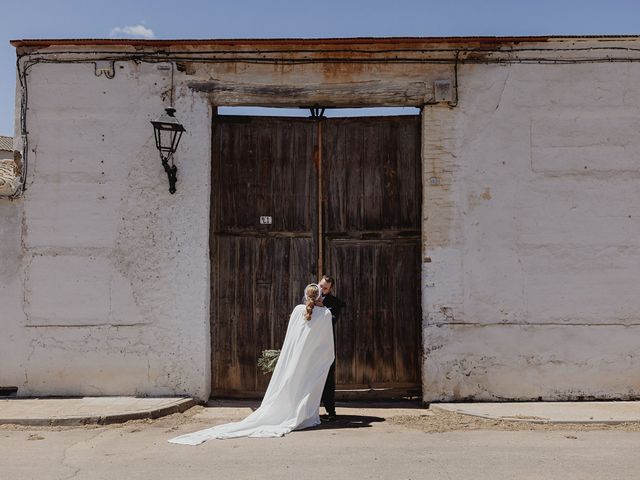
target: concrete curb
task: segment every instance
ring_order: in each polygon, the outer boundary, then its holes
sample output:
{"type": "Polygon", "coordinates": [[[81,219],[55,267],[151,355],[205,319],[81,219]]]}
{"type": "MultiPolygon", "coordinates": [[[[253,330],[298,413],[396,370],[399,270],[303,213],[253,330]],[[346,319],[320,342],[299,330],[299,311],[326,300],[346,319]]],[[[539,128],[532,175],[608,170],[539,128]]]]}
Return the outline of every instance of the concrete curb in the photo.
{"type": "Polygon", "coordinates": [[[445,407],[431,403],[429,409],[437,413],[451,413],[489,420],[498,420],[502,421],[526,423],[545,424],[572,424],[585,425],[596,424],[617,425],[627,423],[638,423],[638,419],[620,420],[609,420],[603,419],[583,420],[579,419],[565,420],[554,419],[536,416],[514,416],[492,415],[468,412],[454,407],[445,407]]]}
{"type": "Polygon", "coordinates": [[[0,425],[47,426],[71,426],[94,425],[105,425],[109,424],[122,423],[133,420],[148,419],[153,419],[168,415],[175,413],[182,413],[198,403],[192,398],[182,398],[173,402],[169,405],[165,405],[161,407],[144,409],[122,413],[118,413],[102,415],[72,415],[49,417],[0,418],[0,425]]]}

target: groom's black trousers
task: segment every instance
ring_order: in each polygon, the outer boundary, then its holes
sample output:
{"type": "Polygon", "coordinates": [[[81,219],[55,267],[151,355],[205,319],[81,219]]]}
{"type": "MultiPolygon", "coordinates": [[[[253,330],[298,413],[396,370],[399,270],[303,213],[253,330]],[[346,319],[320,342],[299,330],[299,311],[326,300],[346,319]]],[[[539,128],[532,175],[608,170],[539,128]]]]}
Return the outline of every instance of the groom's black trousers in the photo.
{"type": "MultiPolygon", "coordinates": [[[[329,370],[322,394],[321,401],[325,408],[328,414],[335,415],[335,391],[336,387],[335,368],[336,362],[335,358],[329,370]]],[[[337,320],[341,311],[346,305],[345,303],[330,293],[324,297],[323,305],[331,310],[332,318],[333,335],[334,345],[334,350],[337,354],[336,343],[336,337],[335,333],[337,320]]]]}
{"type": "MultiPolygon", "coordinates": [[[[321,402],[328,414],[334,415],[336,414],[335,407],[335,390],[336,386],[335,373],[336,362],[334,357],[334,360],[330,367],[322,393],[321,402]]],[[[334,349],[335,350],[336,343],[335,338],[335,325],[336,323],[335,318],[332,318],[333,327],[334,349]]]]}
{"type": "Polygon", "coordinates": [[[328,414],[336,415],[335,414],[335,359],[329,370],[327,378],[324,387],[321,399],[323,405],[328,414]]]}

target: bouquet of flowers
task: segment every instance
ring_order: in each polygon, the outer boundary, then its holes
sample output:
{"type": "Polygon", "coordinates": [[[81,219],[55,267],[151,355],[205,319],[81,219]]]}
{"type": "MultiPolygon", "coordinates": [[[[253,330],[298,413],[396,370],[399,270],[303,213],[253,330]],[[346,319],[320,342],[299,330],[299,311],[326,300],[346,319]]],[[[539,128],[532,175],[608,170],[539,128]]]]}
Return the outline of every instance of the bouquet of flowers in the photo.
{"type": "Polygon", "coordinates": [[[280,350],[263,350],[259,359],[258,357],[257,365],[263,372],[265,375],[273,372],[277,363],[280,354],[280,350]]]}

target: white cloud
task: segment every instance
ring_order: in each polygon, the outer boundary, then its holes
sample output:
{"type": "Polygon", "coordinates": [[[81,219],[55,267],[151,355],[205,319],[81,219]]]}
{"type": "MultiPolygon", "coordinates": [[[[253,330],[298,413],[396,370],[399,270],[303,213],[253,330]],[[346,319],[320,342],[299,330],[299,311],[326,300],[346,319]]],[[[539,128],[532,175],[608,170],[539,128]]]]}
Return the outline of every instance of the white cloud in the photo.
{"type": "Polygon", "coordinates": [[[111,38],[121,38],[125,37],[130,38],[130,37],[139,38],[151,39],[155,38],[155,34],[151,29],[140,24],[135,26],[115,27],[111,30],[110,35],[111,38]]]}

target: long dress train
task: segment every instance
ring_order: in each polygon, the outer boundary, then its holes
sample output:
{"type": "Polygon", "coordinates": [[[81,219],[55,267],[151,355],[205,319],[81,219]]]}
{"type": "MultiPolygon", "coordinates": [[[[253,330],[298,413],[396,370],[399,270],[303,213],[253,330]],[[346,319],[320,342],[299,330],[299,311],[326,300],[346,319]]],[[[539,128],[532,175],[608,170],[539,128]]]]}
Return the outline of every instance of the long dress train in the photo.
{"type": "Polygon", "coordinates": [[[290,317],[284,342],[275,369],[260,407],[242,421],[225,424],[170,439],[171,443],[197,445],[209,439],[224,439],[242,437],[280,437],[294,430],[299,430],[320,424],[319,411],[320,399],[327,375],[335,356],[331,313],[327,308],[315,306],[310,321],[303,319],[306,309],[304,305],[298,305],[294,309],[290,317]]]}

